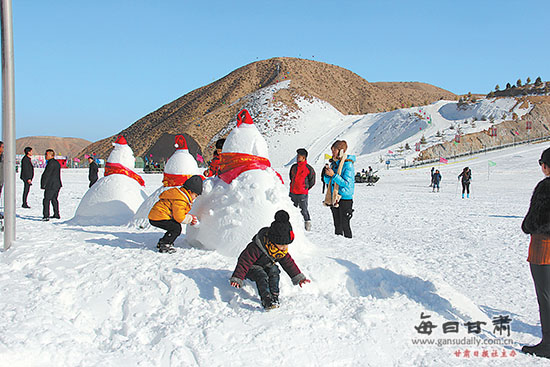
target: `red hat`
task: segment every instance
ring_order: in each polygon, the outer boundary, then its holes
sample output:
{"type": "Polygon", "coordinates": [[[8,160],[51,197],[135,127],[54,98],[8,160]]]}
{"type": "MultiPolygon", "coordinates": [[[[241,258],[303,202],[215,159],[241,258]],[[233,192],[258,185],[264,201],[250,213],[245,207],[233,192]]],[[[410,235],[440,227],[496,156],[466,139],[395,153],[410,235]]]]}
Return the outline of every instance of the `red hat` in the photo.
{"type": "Polygon", "coordinates": [[[175,146],[178,150],[181,149],[187,150],[188,149],[186,141],[183,135],[176,135],[175,138],[175,146]]]}
{"type": "Polygon", "coordinates": [[[114,144],[127,145],[127,141],[126,140],[123,136],[124,135],[119,135],[114,143],[114,144]]]}
{"type": "Polygon", "coordinates": [[[253,120],[249,113],[246,109],[244,109],[240,111],[237,116],[237,127],[241,127],[239,126],[244,123],[247,124],[253,125],[253,120]]]}

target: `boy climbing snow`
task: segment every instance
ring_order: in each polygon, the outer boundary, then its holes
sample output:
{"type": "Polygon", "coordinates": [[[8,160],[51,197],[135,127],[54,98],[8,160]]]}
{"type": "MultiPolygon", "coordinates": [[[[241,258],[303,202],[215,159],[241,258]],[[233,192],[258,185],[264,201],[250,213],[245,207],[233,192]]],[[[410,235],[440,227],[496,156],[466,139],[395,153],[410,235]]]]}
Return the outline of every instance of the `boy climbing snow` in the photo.
{"type": "Polygon", "coordinates": [[[182,228],[181,223],[186,224],[195,225],[199,222],[196,216],[188,214],[191,209],[192,203],[202,192],[202,178],[197,175],[193,175],[180,187],[172,188],[160,194],[159,200],[152,208],[148,216],[150,224],[156,227],[166,230],[166,234],[159,240],[157,247],[160,253],[173,253],[176,251],[173,245],[177,237],[181,234],[182,228]]]}
{"type": "Polygon", "coordinates": [[[240,288],[245,278],[255,281],[258,289],[263,307],[268,310],[279,306],[279,277],[280,271],[276,263],[279,262],[285,271],[291,278],[294,285],[303,285],[310,282],[298,268],[288,251],[288,246],[294,239],[294,235],[287,211],[279,210],[275,215],[275,221],[272,222],[270,227],[264,227],[254,236],[252,240],[239,256],[237,265],[230,279],[230,283],[233,287],[240,288]]]}

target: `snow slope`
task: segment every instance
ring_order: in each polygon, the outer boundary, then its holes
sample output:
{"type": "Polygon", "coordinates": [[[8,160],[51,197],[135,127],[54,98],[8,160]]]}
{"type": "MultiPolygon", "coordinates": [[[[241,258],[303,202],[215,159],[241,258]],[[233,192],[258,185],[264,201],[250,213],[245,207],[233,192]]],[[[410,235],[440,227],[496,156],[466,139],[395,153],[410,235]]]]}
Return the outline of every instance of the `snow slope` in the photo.
{"type": "MultiPolygon", "coordinates": [[[[321,184],[317,184],[309,195],[314,230],[306,234],[309,241],[316,245],[313,253],[295,254],[297,265],[313,281],[301,289],[292,285],[287,275],[281,274],[281,309],[263,313],[254,285],[247,281],[241,290],[230,288],[228,281],[237,258],[186,246],[183,237],[176,242],[179,251],[172,255],[157,253],[154,248],[161,231],[111,226],[75,226],[62,221],[41,222],[41,191],[33,186],[29,197],[30,211],[18,208],[17,241],[11,250],[0,253],[0,361],[6,366],[276,366],[473,366],[486,365],[543,366],[545,361],[516,353],[522,344],[536,342],[540,336],[536,299],[526,259],[529,238],[520,231],[520,223],[528,207],[532,189],[542,177],[536,160],[547,145],[537,144],[480,155],[468,161],[439,167],[443,176],[441,193],[429,192],[429,167],[402,171],[394,169],[381,172],[381,181],[374,187],[357,185],[354,200],[355,212],[352,222],[354,238],[350,240],[333,235],[330,211],[321,205],[321,184]],[[444,346],[414,344],[412,340],[435,340],[450,336],[441,332],[443,322],[457,320],[461,328],[452,338],[468,338],[463,322],[482,321],[481,343],[497,341],[491,319],[499,315],[511,315],[513,346],[444,346]],[[465,164],[473,168],[472,199],[462,201],[456,193],[457,176],[465,164]],[[418,334],[414,327],[419,325],[421,313],[432,316],[428,319],[438,326],[430,337],[418,334]],[[480,357],[456,357],[455,351],[479,351],[480,357]],[[497,163],[487,179],[488,159],[497,163]]],[[[87,170],[62,170],[64,186],[60,194],[61,216],[70,219],[87,187],[87,170]]],[[[160,186],[161,175],[144,175],[149,192],[160,186]]],[[[242,238],[243,249],[249,239],[242,238]]]]}

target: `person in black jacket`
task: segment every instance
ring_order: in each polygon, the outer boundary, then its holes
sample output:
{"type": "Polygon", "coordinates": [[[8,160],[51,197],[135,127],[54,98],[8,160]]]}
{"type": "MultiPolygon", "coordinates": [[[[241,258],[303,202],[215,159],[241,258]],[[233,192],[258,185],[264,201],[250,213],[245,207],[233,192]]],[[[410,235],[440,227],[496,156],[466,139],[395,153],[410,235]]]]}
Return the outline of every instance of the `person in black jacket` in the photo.
{"type": "Polygon", "coordinates": [[[89,178],[90,184],[89,182],[89,187],[91,187],[97,182],[98,178],[98,171],[99,169],[97,164],[92,156],[88,157],[89,165],[89,178]]]}
{"type": "Polygon", "coordinates": [[[32,148],[27,146],[24,150],[25,155],[21,161],[21,172],[20,177],[24,184],[22,203],[22,208],[30,208],[27,202],[28,195],[30,190],[30,186],[32,185],[32,181],[34,177],[34,168],[31,161],[32,153],[32,148]]]}
{"type": "Polygon", "coordinates": [[[47,162],[47,164],[41,178],[41,188],[45,190],[43,202],[43,220],[48,221],[50,217],[50,202],[52,203],[54,214],[52,218],[60,219],[58,197],[59,192],[62,185],[60,176],[61,170],[61,166],[59,162],[54,159],[55,153],[52,149],[48,149],[45,154],[47,162]]]}
{"type": "Polygon", "coordinates": [[[469,198],[470,189],[469,188],[472,176],[471,171],[469,167],[465,167],[462,172],[458,177],[459,180],[462,179],[462,199],[464,199],[464,194],[466,193],[467,194],[467,198],[469,198]]]}
{"type": "Polygon", "coordinates": [[[529,209],[522,223],[522,231],[531,236],[527,261],[530,263],[530,270],[534,282],[537,299],[539,307],[539,314],[542,331],[542,340],[539,344],[532,346],[522,346],[522,352],[546,358],[550,358],[550,148],[548,148],[542,154],[539,164],[543,173],[546,177],[537,184],[532,195],[529,209]]]}

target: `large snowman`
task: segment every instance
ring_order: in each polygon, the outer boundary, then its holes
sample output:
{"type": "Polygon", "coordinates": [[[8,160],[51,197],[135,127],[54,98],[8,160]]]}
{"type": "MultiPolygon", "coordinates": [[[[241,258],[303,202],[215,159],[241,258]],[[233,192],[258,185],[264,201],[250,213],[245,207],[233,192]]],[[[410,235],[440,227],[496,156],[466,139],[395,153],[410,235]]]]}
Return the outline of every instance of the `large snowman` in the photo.
{"type": "Polygon", "coordinates": [[[144,201],[138,209],[133,219],[131,224],[140,228],[146,228],[150,227],[148,219],[148,215],[151,209],[158,200],[161,193],[173,187],[178,187],[183,185],[187,179],[193,175],[201,175],[201,171],[198,166],[196,161],[188,150],[187,144],[183,135],[177,135],[175,138],[175,144],[176,150],[169,159],[165,165],[162,186],[160,187],[144,201]]]}
{"type": "Polygon", "coordinates": [[[135,160],[133,153],[123,136],[119,136],[114,144],[114,148],[107,160],[104,176],[97,181],[86,193],[82,199],[71,222],[80,225],[123,225],[128,223],[133,217],[136,211],[147,197],[146,193],[143,189],[145,185],[143,178],[133,171],[135,160]]]}
{"type": "Polygon", "coordinates": [[[295,235],[295,239],[292,245],[292,253],[303,251],[309,246],[304,234],[301,214],[293,205],[289,197],[288,190],[283,184],[281,176],[271,168],[266,141],[254,125],[251,117],[247,110],[242,110],[237,116],[237,125],[227,137],[220,158],[220,174],[204,181],[203,194],[196,199],[191,211],[200,219],[200,225],[187,228],[186,242],[193,246],[197,246],[215,250],[227,256],[238,256],[260,228],[270,225],[276,212],[282,208],[290,214],[290,219],[295,235]]]}

